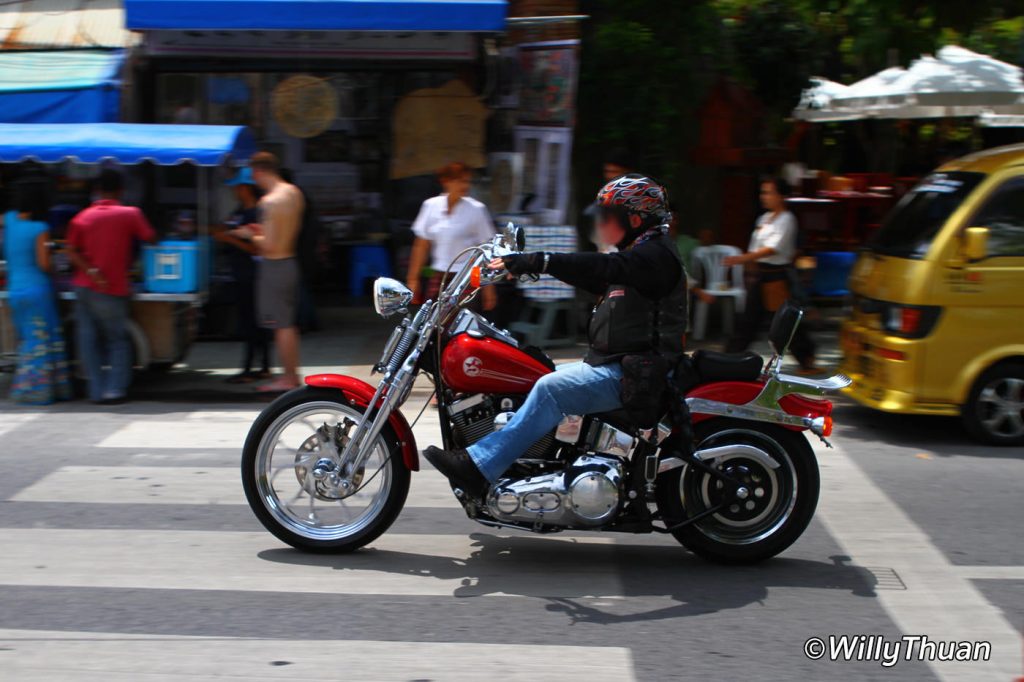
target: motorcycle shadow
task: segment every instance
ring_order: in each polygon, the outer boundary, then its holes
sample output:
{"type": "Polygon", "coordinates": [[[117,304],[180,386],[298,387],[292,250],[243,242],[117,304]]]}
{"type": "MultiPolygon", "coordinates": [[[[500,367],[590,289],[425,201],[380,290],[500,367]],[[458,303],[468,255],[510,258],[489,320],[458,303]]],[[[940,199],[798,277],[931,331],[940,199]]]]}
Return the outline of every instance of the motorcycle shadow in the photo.
{"type": "Polygon", "coordinates": [[[781,557],[755,566],[723,566],[706,562],[677,547],[653,544],[583,541],[576,537],[499,536],[476,532],[460,546],[466,551],[415,552],[381,543],[348,555],[312,555],[285,548],[264,550],[257,556],[265,561],[344,572],[353,580],[371,580],[383,573],[388,581],[429,580],[431,590],[446,591],[434,581],[450,584],[452,597],[463,598],[499,595],[529,597],[547,601],[546,611],[567,616],[572,623],[608,624],[698,616],[768,601],[771,590],[793,588],[836,590],[862,597],[874,597],[877,580],[868,569],[850,565],[850,557],[835,555],[824,561],[781,557]]]}

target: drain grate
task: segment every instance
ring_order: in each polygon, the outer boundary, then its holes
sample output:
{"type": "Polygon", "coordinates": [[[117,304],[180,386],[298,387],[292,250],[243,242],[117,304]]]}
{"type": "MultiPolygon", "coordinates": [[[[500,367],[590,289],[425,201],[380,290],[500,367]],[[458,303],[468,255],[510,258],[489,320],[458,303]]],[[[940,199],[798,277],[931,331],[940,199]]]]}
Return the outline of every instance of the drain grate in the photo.
{"type": "Polygon", "coordinates": [[[908,589],[902,579],[894,569],[887,567],[862,567],[874,577],[876,582],[874,586],[874,590],[885,590],[904,591],[908,589]]]}

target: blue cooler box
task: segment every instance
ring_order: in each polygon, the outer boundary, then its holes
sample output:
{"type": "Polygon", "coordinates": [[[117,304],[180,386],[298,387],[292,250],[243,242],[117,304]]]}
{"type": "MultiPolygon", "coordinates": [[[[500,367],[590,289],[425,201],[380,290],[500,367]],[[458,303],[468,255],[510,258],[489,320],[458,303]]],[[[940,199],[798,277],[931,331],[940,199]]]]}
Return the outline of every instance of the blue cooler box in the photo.
{"type": "Polygon", "coordinates": [[[153,293],[193,293],[206,289],[209,272],[208,256],[209,250],[205,241],[168,240],[144,246],[143,253],[144,290],[153,293]]]}

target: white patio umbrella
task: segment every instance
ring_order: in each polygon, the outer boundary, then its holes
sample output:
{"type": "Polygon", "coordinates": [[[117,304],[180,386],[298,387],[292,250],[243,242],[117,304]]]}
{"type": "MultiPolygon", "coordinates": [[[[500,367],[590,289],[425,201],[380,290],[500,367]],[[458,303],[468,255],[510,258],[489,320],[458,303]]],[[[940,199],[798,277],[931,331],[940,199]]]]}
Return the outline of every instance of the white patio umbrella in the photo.
{"type": "Polygon", "coordinates": [[[859,113],[865,116],[869,115],[878,110],[904,103],[908,93],[895,85],[905,78],[907,71],[900,67],[890,67],[876,74],[856,82],[848,87],[845,92],[832,99],[831,106],[838,111],[845,111],[849,113],[859,113]]]}
{"type": "Polygon", "coordinates": [[[913,63],[902,78],[893,84],[893,90],[907,92],[906,100],[894,111],[884,114],[890,118],[932,118],[936,117],[977,116],[987,113],[1004,114],[1024,114],[1024,81],[1020,67],[955,46],[947,46],[939,50],[936,57],[924,56],[913,63]]]}
{"type": "Polygon", "coordinates": [[[1000,114],[989,114],[987,113],[980,116],[978,121],[982,126],[987,127],[1004,128],[1008,127],[1017,128],[1024,127],[1024,115],[1000,114]]]}
{"type": "Polygon", "coordinates": [[[820,122],[839,120],[848,120],[843,113],[839,113],[840,119],[833,118],[838,114],[831,108],[831,103],[834,98],[847,92],[850,87],[831,80],[819,77],[810,78],[811,86],[802,92],[800,101],[793,113],[794,117],[801,120],[820,122]]]}
{"type": "Polygon", "coordinates": [[[1024,81],[1020,67],[956,46],[945,46],[934,56],[926,55],[914,61],[908,69],[891,67],[852,85],[832,98],[820,114],[830,120],[850,120],[867,117],[898,119],[908,118],[973,117],[985,114],[1010,115],[1024,115],[1024,81]]]}

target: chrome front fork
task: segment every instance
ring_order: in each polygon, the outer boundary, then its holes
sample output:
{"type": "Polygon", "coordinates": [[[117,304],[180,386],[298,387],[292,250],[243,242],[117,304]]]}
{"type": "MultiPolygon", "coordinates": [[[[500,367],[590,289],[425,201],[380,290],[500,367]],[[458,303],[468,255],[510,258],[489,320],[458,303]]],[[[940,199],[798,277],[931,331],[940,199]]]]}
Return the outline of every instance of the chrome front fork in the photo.
{"type": "Polygon", "coordinates": [[[385,376],[379,384],[372,400],[356,426],[350,440],[340,455],[339,470],[346,472],[359,472],[372,451],[372,445],[389,419],[393,411],[400,408],[407,398],[418,373],[417,369],[420,356],[424,350],[434,329],[433,324],[427,323],[416,346],[393,376],[385,376]],[[370,416],[378,402],[382,403],[372,420],[370,416]]]}

